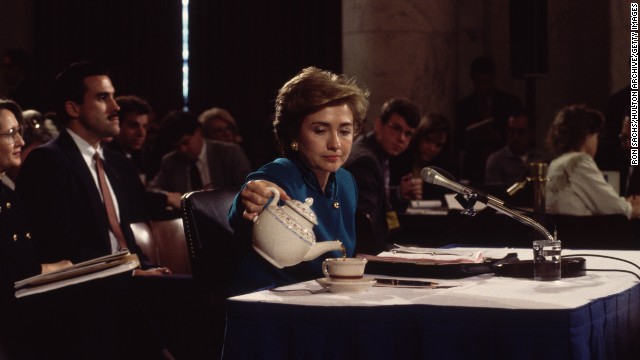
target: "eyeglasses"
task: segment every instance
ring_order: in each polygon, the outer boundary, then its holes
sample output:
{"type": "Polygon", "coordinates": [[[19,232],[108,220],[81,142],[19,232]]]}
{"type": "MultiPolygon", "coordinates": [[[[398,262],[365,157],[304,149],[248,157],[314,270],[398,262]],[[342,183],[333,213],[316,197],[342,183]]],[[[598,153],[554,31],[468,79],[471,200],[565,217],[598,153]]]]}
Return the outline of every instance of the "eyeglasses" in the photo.
{"type": "Polygon", "coordinates": [[[19,126],[14,128],[10,128],[7,133],[0,133],[0,137],[9,139],[12,145],[16,143],[18,136],[22,137],[23,135],[23,126],[19,126]]]}
{"type": "Polygon", "coordinates": [[[414,135],[415,131],[413,130],[403,130],[403,129],[400,125],[393,123],[389,122],[385,124],[397,135],[403,134],[405,137],[410,138],[414,135]]]}

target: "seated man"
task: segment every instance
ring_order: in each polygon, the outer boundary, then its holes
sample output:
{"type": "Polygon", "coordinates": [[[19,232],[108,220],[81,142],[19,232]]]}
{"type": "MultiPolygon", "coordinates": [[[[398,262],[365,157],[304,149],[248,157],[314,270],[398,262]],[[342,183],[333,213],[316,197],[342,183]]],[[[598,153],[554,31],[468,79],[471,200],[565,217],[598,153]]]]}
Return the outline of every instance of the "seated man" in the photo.
{"type": "Polygon", "coordinates": [[[143,99],[136,96],[120,96],[115,99],[119,107],[120,132],[105,146],[123,155],[130,160],[136,169],[136,173],[123,180],[131,198],[131,222],[136,223],[152,219],[157,220],[177,217],[175,211],[166,211],[171,209],[179,211],[181,204],[181,194],[177,192],[145,191],[142,149],[146,140],[148,126],[153,112],[149,104],[143,99]]]}
{"type": "MultiPolygon", "coordinates": [[[[122,174],[133,171],[131,163],[124,157],[102,146],[103,138],[116,136],[119,131],[118,106],[113,97],[115,90],[105,69],[91,62],[74,63],[57,76],[54,86],[56,112],[64,127],[57,138],[33,150],[22,166],[17,179],[16,190],[24,204],[32,224],[32,236],[40,263],[51,263],[66,259],[76,263],[114,253],[126,249],[137,254],[147,268],[149,264],[137,246],[130,226],[129,201],[122,180],[122,174]]],[[[69,351],[77,350],[86,355],[72,358],[142,358],[130,351],[131,347],[141,345],[141,351],[160,357],[160,352],[166,352],[135,298],[131,292],[129,277],[114,276],[77,286],[68,287],[53,294],[64,294],[66,299],[55,306],[55,312],[64,309],[63,318],[69,319],[69,324],[87,324],[86,327],[68,326],[78,334],[69,335],[63,330],[52,335],[74,339],[73,344],[65,339],[69,351]],[[109,347],[102,348],[102,343],[109,343],[109,347]]],[[[134,275],[162,275],[168,269],[136,270],[134,275]]],[[[53,358],[69,358],[53,354],[53,358]]]]}
{"type": "Polygon", "coordinates": [[[230,113],[226,110],[216,107],[214,107],[203,112],[198,119],[202,126],[202,133],[205,138],[211,140],[217,140],[225,142],[230,142],[240,144],[242,139],[238,132],[237,123],[230,113]]]}
{"type": "Polygon", "coordinates": [[[356,245],[358,252],[375,253],[386,250],[388,232],[399,226],[396,210],[403,205],[403,201],[420,198],[422,191],[422,181],[413,181],[411,173],[403,177],[398,187],[390,187],[389,159],[402,153],[407,149],[420,119],[419,109],[415,104],[407,99],[397,98],[388,101],[383,105],[381,113],[376,119],[373,131],[361,137],[354,143],[350,156],[343,167],[354,175],[358,189],[358,211],[369,216],[373,226],[373,233],[377,237],[365,243],[359,240],[356,245]]]}
{"type": "Polygon", "coordinates": [[[509,116],[507,127],[507,144],[501,149],[493,153],[488,157],[485,172],[485,184],[492,185],[503,185],[508,187],[516,182],[524,180],[529,170],[529,163],[542,160],[542,155],[532,147],[532,139],[529,121],[527,117],[523,115],[509,116]]]}
{"type": "Polygon", "coordinates": [[[150,189],[184,193],[207,188],[228,188],[239,189],[250,170],[249,161],[240,147],[236,144],[204,139],[198,120],[194,115],[188,112],[175,111],[166,116],[160,127],[159,134],[171,144],[175,150],[164,156],[158,173],[149,185],[150,189]]]}

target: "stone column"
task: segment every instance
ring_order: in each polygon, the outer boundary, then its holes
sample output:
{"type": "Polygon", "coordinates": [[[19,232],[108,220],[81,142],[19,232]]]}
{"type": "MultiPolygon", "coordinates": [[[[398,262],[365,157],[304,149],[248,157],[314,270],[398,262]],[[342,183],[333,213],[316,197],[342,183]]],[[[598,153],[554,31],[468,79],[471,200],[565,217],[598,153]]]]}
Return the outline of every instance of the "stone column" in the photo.
{"type": "Polygon", "coordinates": [[[408,97],[417,103],[423,113],[432,112],[442,112],[453,122],[457,80],[456,25],[456,0],[343,0],[343,72],[348,75],[357,77],[360,84],[365,86],[371,91],[369,108],[365,129],[370,129],[383,103],[390,98],[400,96],[408,97]]]}

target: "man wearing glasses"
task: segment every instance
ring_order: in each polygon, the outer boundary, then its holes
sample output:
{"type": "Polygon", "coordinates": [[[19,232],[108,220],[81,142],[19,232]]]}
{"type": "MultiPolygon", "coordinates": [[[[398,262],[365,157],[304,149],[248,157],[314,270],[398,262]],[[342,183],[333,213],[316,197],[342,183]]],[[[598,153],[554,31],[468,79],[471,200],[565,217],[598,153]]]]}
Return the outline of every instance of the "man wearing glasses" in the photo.
{"type": "Polygon", "coordinates": [[[387,249],[387,234],[399,226],[396,210],[405,201],[421,198],[422,182],[409,176],[404,177],[398,187],[390,187],[389,182],[389,159],[399,155],[406,150],[419,123],[420,117],[420,112],[416,104],[405,98],[393,98],[385,103],[382,107],[380,115],[376,118],[373,131],[362,136],[354,143],[350,156],[344,166],[355,178],[358,190],[358,212],[369,218],[372,224],[372,232],[375,238],[367,239],[358,239],[357,251],[376,254],[387,249]]]}

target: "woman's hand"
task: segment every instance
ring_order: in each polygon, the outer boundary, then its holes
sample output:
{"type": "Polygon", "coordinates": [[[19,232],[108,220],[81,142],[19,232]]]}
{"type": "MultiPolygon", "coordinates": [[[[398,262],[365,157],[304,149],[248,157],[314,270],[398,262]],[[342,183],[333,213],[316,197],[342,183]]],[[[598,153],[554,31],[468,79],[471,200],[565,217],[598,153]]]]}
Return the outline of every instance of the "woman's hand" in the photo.
{"type": "Polygon", "coordinates": [[[71,261],[67,260],[62,260],[55,263],[45,263],[41,264],[41,273],[44,274],[55,271],[70,267],[74,264],[71,261]]]}
{"type": "Polygon", "coordinates": [[[262,210],[272,196],[272,192],[266,188],[273,187],[279,190],[281,200],[290,200],[290,198],[283,189],[271,182],[263,180],[256,180],[254,181],[249,181],[241,192],[240,195],[242,204],[244,208],[243,217],[248,220],[253,220],[262,210]]]}

